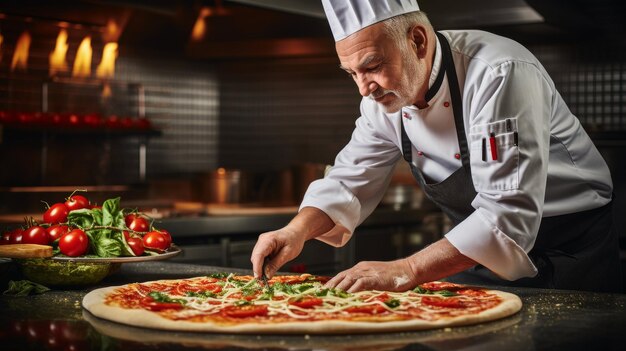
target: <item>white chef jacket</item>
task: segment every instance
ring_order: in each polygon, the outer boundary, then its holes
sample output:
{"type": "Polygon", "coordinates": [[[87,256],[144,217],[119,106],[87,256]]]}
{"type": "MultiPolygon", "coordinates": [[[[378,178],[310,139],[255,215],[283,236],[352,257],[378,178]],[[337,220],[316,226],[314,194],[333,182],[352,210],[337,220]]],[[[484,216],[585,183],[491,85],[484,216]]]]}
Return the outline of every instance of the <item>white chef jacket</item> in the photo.
{"type": "MultiPolygon", "coordinates": [[[[571,113],[542,65],[528,50],[514,41],[482,31],[441,31],[450,43],[462,95],[464,124],[468,143],[473,183],[477,194],[471,204],[476,210],[444,236],[461,252],[506,280],[536,276],[537,270],[527,254],[533,247],[542,218],[583,211],[606,205],[611,200],[612,184],[609,169],[576,117],[571,113]],[[482,138],[489,137],[489,132],[495,132],[499,153],[497,161],[492,160],[488,142],[487,161],[482,160],[482,138]],[[514,146],[513,131],[518,132],[518,143],[514,146]]],[[[455,157],[459,150],[447,78],[424,109],[407,106],[397,113],[386,113],[375,101],[365,98],[361,101],[361,113],[350,141],[337,156],[334,165],[324,178],[311,183],[299,208],[315,207],[325,212],[336,224],[333,229],[317,238],[334,246],[343,246],[356,228],[378,205],[390,181],[393,168],[401,158],[401,122],[412,144],[413,162],[431,181],[440,182],[461,167],[461,161],[455,157]]],[[[430,81],[431,87],[441,67],[441,48],[438,42],[430,81]]],[[[548,233],[559,235],[568,233],[548,233]]]]}

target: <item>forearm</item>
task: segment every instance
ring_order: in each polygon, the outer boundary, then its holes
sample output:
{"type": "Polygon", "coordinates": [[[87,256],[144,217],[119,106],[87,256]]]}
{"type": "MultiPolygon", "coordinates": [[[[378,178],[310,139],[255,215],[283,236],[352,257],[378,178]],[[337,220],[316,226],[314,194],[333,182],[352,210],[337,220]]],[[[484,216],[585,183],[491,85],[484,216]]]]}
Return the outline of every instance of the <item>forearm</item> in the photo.
{"type": "Polygon", "coordinates": [[[331,218],[324,212],[317,208],[313,207],[304,207],[299,212],[290,222],[286,227],[291,231],[297,233],[303,233],[305,240],[312,239],[329,231],[336,225],[331,218]]]}
{"type": "Polygon", "coordinates": [[[417,280],[416,283],[419,284],[430,281],[438,280],[463,271],[477,264],[476,262],[460,253],[447,239],[444,238],[438,241],[414,254],[406,259],[411,269],[417,280]]]}

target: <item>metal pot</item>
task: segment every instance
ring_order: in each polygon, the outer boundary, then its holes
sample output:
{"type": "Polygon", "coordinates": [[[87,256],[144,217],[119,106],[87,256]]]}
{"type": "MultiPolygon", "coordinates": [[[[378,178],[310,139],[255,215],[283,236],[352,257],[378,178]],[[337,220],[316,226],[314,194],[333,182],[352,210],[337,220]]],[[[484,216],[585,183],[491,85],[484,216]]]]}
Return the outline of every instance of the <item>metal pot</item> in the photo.
{"type": "Polygon", "coordinates": [[[293,166],[292,169],[294,180],[294,195],[297,203],[300,203],[304,196],[311,182],[324,177],[327,165],[319,163],[303,163],[293,166]]]}
{"type": "Polygon", "coordinates": [[[404,208],[420,208],[421,206],[424,195],[420,188],[414,185],[402,184],[391,184],[385,193],[381,202],[382,205],[390,206],[397,210],[404,208]]]}
{"type": "Polygon", "coordinates": [[[235,204],[243,202],[246,198],[247,192],[247,177],[241,170],[228,170],[224,168],[219,168],[216,170],[204,175],[201,179],[201,201],[216,204],[235,204]]]}

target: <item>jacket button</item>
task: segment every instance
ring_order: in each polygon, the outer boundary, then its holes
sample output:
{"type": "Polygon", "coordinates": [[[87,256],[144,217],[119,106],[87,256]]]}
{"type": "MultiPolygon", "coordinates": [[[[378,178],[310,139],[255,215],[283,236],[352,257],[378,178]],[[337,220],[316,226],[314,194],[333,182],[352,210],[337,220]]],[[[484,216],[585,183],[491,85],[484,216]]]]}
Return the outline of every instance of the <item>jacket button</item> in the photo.
{"type": "Polygon", "coordinates": [[[417,154],[419,156],[423,156],[424,155],[422,151],[418,151],[417,154]]]}
{"type": "Polygon", "coordinates": [[[453,156],[457,159],[460,159],[461,157],[462,156],[458,153],[457,153],[453,156]]]}
{"type": "Polygon", "coordinates": [[[450,105],[451,104],[447,101],[443,103],[444,107],[449,107],[450,105]]]}
{"type": "Polygon", "coordinates": [[[410,119],[411,119],[411,116],[407,113],[405,112],[402,114],[403,118],[410,119]]]}

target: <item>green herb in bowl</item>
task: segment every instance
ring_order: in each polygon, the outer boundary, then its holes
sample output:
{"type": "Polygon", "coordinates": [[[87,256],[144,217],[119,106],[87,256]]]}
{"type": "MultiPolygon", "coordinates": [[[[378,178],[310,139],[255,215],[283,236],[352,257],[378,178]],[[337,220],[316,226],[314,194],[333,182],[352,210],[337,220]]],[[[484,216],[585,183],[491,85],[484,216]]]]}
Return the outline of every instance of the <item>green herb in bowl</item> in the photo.
{"type": "Polygon", "coordinates": [[[92,285],[99,282],[107,276],[115,265],[109,262],[98,263],[84,262],[61,262],[48,259],[21,259],[16,261],[18,262],[22,273],[26,278],[34,282],[48,286],[60,287],[92,285]]]}

